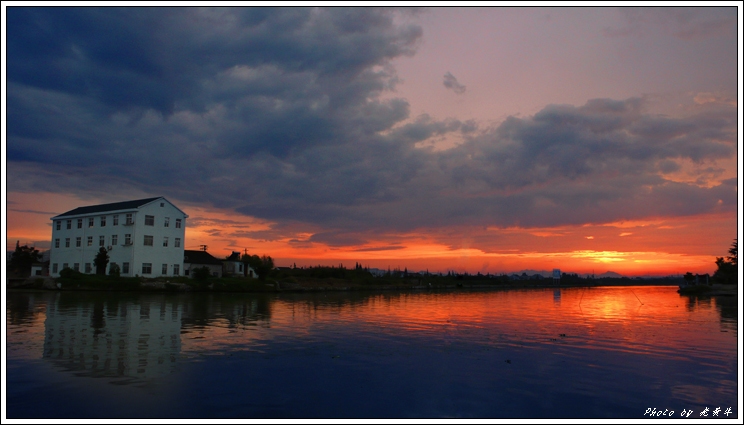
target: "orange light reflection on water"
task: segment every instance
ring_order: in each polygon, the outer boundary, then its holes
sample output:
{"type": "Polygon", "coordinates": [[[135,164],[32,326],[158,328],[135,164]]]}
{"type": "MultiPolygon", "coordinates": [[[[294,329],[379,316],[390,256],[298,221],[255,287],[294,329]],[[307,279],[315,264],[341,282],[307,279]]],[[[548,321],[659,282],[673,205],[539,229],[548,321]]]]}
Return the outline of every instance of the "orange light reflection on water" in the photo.
{"type": "Polygon", "coordinates": [[[202,339],[182,341],[186,351],[192,343],[204,349],[269,340],[278,337],[306,339],[320,333],[343,333],[355,328],[362,335],[386,335],[390,337],[442,339],[443,343],[455,342],[461,336],[483,332],[485,345],[501,344],[542,346],[549,344],[611,350],[675,356],[697,343],[704,352],[707,343],[705,337],[700,338],[700,326],[707,327],[707,336],[724,332],[715,300],[691,300],[676,293],[673,287],[603,287],[449,293],[390,293],[366,295],[358,299],[343,299],[347,294],[332,294],[333,302],[325,302],[322,296],[307,300],[284,300],[280,298],[272,303],[270,319],[246,332],[232,332],[223,326],[210,326],[198,331],[202,339]],[[690,322],[691,311],[695,311],[695,323],[690,322]]]}

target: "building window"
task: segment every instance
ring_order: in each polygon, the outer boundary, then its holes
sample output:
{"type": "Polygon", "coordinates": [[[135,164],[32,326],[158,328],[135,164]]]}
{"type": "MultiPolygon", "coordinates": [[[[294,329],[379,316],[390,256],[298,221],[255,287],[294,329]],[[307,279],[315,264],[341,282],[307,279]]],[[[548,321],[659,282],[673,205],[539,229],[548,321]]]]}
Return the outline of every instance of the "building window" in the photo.
{"type": "Polygon", "coordinates": [[[125,241],[124,245],[129,246],[127,245],[132,245],[131,236],[131,234],[125,234],[125,241]]]}
{"type": "Polygon", "coordinates": [[[111,240],[111,246],[112,244],[114,246],[118,244],[118,235],[112,235],[111,240]]]}
{"type": "Polygon", "coordinates": [[[70,247],[70,238],[65,238],[65,247],[68,248],[70,247]]]}
{"type": "Polygon", "coordinates": [[[133,214],[131,213],[127,213],[126,216],[126,220],[125,224],[130,225],[134,224],[133,223],[133,214]]]}
{"type": "Polygon", "coordinates": [[[142,274],[151,274],[152,272],[152,264],[150,263],[143,263],[142,268],[142,274]]]}
{"type": "Polygon", "coordinates": [[[81,247],[82,243],[81,242],[81,237],[76,237],[76,247],[81,247]]]}
{"type": "Polygon", "coordinates": [[[146,215],[145,218],[145,225],[152,226],[154,226],[154,216],[148,215],[146,215]]]}
{"type": "Polygon", "coordinates": [[[168,237],[164,237],[163,242],[163,247],[168,247],[168,237]]]}
{"type": "Polygon", "coordinates": [[[69,268],[69,264],[67,263],[63,263],[63,265],[62,269],[69,268]]]}
{"type": "MultiPolygon", "coordinates": [[[[174,264],[173,267],[173,274],[176,276],[178,276],[180,272],[180,265],[178,264],[174,264]]],[[[56,267],[56,264],[55,265],[56,267]]]]}
{"type": "Polygon", "coordinates": [[[59,248],[60,246],[60,240],[61,239],[57,238],[55,240],[55,248],[59,248]]]}
{"type": "Polygon", "coordinates": [[[73,220],[66,220],[66,227],[67,229],[71,229],[72,221],[73,220]]]}
{"type": "Polygon", "coordinates": [[[90,274],[92,270],[91,265],[91,263],[85,263],[85,273],[90,274]]]}
{"type": "Polygon", "coordinates": [[[58,220],[54,223],[56,223],[56,230],[61,230],[61,222],[62,221],[58,220]]]}
{"type": "Polygon", "coordinates": [[[167,275],[167,268],[168,268],[167,264],[162,264],[162,273],[160,274],[165,275],[167,275]]]}
{"type": "Polygon", "coordinates": [[[101,216],[100,219],[100,225],[101,227],[105,227],[106,225],[106,216],[101,216]]]}
{"type": "Polygon", "coordinates": [[[119,216],[117,215],[113,215],[113,221],[112,225],[115,226],[119,225],[118,224],[118,220],[119,216]]]}
{"type": "Polygon", "coordinates": [[[160,204],[160,207],[164,207],[164,203],[162,201],[160,204]]]}
{"type": "Polygon", "coordinates": [[[124,262],[122,265],[122,273],[124,274],[128,274],[129,272],[129,262],[124,262]]]}
{"type": "Polygon", "coordinates": [[[175,222],[175,228],[181,228],[181,226],[182,220],[180,219],[176,219],[175,222]]]}
{"type": "Polygon", "coordinates": [[[170,221],[169,217],[165,217],[164,222],[164,227],[169,227],[169,219],[170,221]]]}
{"type": "Polygon", "coordinates": [[[112,268],[117,267],[118,267],[117,263],[113,262],[111,262],[109,266],[109,274],[111,274],[111,272],[112,268]]]}
{"type": "Polygon", "coordinates": [[[92,246],[93,244],[93,238],[92,236],[88,236],[87,239],[87,246],[92,246]]]}
{"type": "Polygon", "coordinates": [[[79,219],[77,219],[77,227],[78,229],[82,229],[83,225],[83,219],[81,218],[79,219]]]}
{"type": "Polygon", "coordinates": [[[88,221],[88,227],[90,228],[94,227],[94,218],[92,217],[90,217],[88,221]]]}
{"type": "Polygon", "coordinates": [[[105,244],[105,236],[101,235],[100,237],[99,235],[99,246],[103,247],[105,244]]]}
{"type": "Polygon", "coordinates": [[[58,271],[58,264],[56,263],[55,262],[52,266],[52,271],[53,273],[57,273],[58,271]]]}
{"type": "Polygon", "coordinates": [[[79,272],[80,271],[80,267],[79,263],[74,263],[74,267],[73,268],[74,270],[79,272]]]}
{"type": "Polygon", "coordinates": [[[144,235],[144,245],[147,246],[153,246],[153,236],[149,235],[144,235]]]}
{"type": "Polygon", "coordinates": [[[181,238],[175,238],[174,245],[174,247],[181,247],[181,238]]]}

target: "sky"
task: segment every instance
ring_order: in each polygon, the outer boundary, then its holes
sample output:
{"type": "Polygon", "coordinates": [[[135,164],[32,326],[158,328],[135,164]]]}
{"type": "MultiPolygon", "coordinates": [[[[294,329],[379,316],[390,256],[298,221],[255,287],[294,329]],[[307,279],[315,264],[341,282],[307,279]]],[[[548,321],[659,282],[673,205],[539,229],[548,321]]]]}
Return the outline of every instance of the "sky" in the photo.
{"type": "Polygon", "coordinates": [[[741,204],[739,136],[741,8],[731,2],[719,7],[592,7],[388,8],[271,8],[3,7],[3,75],[4,234],[8,251],[19,241],[43,250],[50,247],[51,217],[78,207],[162,195],[188,214],[185,249],[207,245],[211,254],[221,258],[235,251],[272,256],[278,266],[360,264],[385,269],[502,273],[529,270],[604,274],[608,270],[630,276],[714,272],[716,257],[724,256],[739,233],[737,203],[741,204]]]}

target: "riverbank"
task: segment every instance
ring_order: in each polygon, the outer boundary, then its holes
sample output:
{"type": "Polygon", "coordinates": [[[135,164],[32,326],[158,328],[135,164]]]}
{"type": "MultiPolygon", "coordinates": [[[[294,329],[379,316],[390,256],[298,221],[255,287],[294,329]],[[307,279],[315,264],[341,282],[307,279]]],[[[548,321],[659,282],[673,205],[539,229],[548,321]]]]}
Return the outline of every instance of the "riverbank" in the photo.
{"type": "MultiPolygon", "coordinates": [[[[524,289],[553,289],[583,287],[634,286],[676,286],[680,283],[675,279],[631,279],[625,278],[585,279],[566,281],[556,284],[551,279],[510,281],[479,279],[466,280],[437,278],[427,279],[386,279],[382,278],[360,279],[321,278],[291,279],[286,280],[272,279],[263,280],[240,278],[212,278],[205,281],[199,281],[185,277],[148,279],[142,278],[124,278],[107,276],[81,275],[73,279],[67,278],[34,277],[25,279],[7,279],[5,288],[17,290],[88,291],[132,291],[155,292],[313,292],[336,291],[417,291],[440,290],[501,290],[524,289]]],[[[726,284],[715,288],[715,294],[736,295],[736,288],[725,288],[726,284]]]]}
{"type": "Polygon", "coordinates": [[[686,295],[696,295],[719,296],[734,296],[738,295],[738,285],[711,284],[713,285],[695,285],[682,287],[677,291],[681,294],[686,295]]]}

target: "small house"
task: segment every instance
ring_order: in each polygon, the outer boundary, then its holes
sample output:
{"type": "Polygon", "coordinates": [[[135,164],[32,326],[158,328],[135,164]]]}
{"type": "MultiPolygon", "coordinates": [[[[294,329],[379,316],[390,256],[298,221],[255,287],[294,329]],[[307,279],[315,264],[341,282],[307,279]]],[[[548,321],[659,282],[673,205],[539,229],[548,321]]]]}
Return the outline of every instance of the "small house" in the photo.
{"type": "Polygon", "coordinates": [[[223,270],[223,276],[246,277],[257,278],[258,276],[254,270],[249,265],[245,264],[241,261],[241,256],[240,252],[233,251],[225,260],[222,260],[223,270]]]}
{"type": "Polygon", "coordinates": [[[184,274],[187,276],[191,276],[191,270],[202,267],[206,267],[210,270],[210,274],[214,277],[222,277],[223,273],[223,265],[221,261],[207,252],[199,250],[184,250],[184,257],[183,261],[184,265],[184,274]]]}

